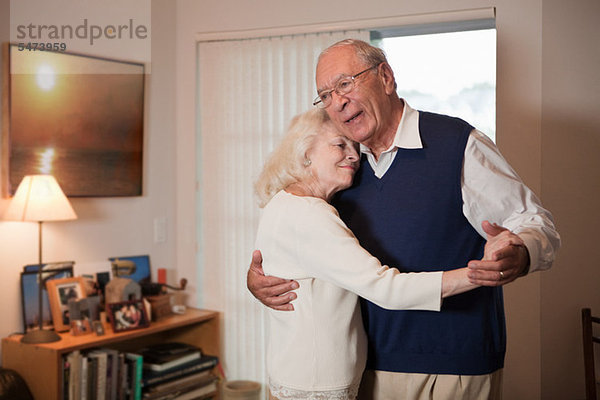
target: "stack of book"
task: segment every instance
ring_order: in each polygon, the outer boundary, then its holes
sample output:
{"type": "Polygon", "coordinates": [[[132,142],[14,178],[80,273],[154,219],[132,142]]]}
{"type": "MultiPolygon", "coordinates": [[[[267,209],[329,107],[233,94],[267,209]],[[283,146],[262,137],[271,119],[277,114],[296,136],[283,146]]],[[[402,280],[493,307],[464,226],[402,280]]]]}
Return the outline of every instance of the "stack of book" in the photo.
{"type": "Polygon", "coordinates": [[[136,400],[136,392],[141,400],[141,385],[142,369],[141,358],[134,354],[124,353],[111,349],[99,349],[84,353],[75,350],[64,357],[63,364],[63,400],[136,400]]]}
{"type": "Polygon", "coordinates": [[[142,381],[143,399],[150,400],[157,400],[176,399],[180,400],[208,398],[217,394],[217,378],[211,371],[218,364],[218,358],[214,356],[204,355],[199,348],[186,344],[174,342],[156,345],[143,349],[138,352],[144,360],[142,381]]]}
{"type": "Polygon", "coordinates": [[[63,391],[65,400],[163,400],[170,399],[184,400],[209,398],[215,396],[218,390],[218,378],[211,372],[218,363],[218,357],[203,354],[198,348],[183,343],[168,343],[145,348],[135,352],[120,352],[116,350],[102,348],[87,352],[73,351],[64,357],[63,366],[63,391]]]}

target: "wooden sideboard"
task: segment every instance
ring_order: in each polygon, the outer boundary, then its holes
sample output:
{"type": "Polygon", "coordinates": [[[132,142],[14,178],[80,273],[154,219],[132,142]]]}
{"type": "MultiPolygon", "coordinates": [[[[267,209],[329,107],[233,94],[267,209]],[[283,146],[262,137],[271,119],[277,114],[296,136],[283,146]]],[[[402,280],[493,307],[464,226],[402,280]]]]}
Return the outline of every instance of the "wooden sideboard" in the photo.
{"type": "Polygon", "coordinates": [[[122,351],[129,351],[153,344],[175,341],[191,344],[201,348],[204,353],[221,357],[220,332],[220,314],[215,311],[187,308],[184,314],[175,314],[163,317],[146,328],[117,333],[113,332],[109,325],[105,325],[105,335],[99,336],[93,333],[79,336],[74,336],[69,333],[60,334],[61,340],[56,342],[44,344],[25,344],[20,341],[22,335],[15,335],[2,339],[2,366],[17,371],[25,380],[36,400],[62,400],[62,376],[63,356],[75,350],[85,351],[100,347],[107,347],[122,351]]]}

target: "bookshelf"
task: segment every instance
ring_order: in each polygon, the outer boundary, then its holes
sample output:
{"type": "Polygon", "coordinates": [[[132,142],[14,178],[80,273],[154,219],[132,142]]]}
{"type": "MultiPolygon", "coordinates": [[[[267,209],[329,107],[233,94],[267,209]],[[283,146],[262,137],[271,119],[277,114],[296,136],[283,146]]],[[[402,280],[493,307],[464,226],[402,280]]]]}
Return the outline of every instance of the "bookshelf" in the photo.
{"type": "Polygon", "coordinates": [[[28,385],[35,399],[61,400],[62,364],[63,356],[75,350],[89,350],[99,347],[108,347],[121,351],[134,350],[146,346],[169,341],[177,341],[194,345],[201,348],[204,353],[221,357],[220,348],[220,314],[215,311],[187,308],[184,314],[175,314],[163,317],[146,328],[117,333],[113,333],[108,323],[105,327],[105,335],[97,336],[93,333],[80,336],[73,336],[68,333],[60,334],[62,340],[53,343],[41,344],[24,344],[20,342],[22,335],[15,335],[2,339],[2,363],[3,367],[16,370],[24,379],[28,385]]]}

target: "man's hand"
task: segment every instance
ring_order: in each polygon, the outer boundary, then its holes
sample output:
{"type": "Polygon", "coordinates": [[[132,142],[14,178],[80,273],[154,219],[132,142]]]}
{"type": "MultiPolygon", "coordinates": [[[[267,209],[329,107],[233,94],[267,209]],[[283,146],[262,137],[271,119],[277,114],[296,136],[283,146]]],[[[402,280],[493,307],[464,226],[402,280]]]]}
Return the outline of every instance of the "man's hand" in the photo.
{"type": "Polygon", "coordinates": [[[285,311],[293,311],[294,307],[290,302],[297,297],[295,293],[290,291],[299,288],[298,282],[270,276],[265,276],[262,267],[262,255],[259,250],[255,250],[252,255],[252,260],[247,275],[247,286],[250,292],[262,303],[267,306],[276,310],[285,311]]]}
{"type": "Polygon", "coordinates": [[[522,240],[515,234],[503,227],[483,221],[482,226],[488,238],[484,251],[484,258],[481,260],[473,260],[468,263],[469,270],[468,276],[471,283],[484,286],[498,286],[506,284],[513,281],[522,275],[526,270],[529,265],[529,253],[522,240]]]}

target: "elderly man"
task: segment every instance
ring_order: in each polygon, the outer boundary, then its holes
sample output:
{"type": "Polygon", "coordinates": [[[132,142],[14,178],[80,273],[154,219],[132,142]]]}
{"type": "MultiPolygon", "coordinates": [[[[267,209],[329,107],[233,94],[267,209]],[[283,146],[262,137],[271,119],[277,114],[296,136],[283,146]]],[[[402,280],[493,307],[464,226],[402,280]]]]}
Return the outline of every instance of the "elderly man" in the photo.
{"type": "MultiPolygon", "coordinates": [[[[403,271],[424,271],[469,265],[471,282],[486,286],[444,301],[441,313],[385,310],[367,301],[362,301],[363,320],[369,340],[368,362],[361,387],[361,399],[500,399],[505,347],[505,324],[501,286],[533,271],[550,268],[560,243],[550,214],[510,167],[490,140],[463,120],[415,110],[397,96],[393,72],[382,51],[362,41],[346,40],[327,48],[320,56],[316,72],[318,96],[314,104],[325,109],[339,130],[361,145],[362,161],[353,186],[340,194],[333,203],[363,246],[385,264],[398,266],[403,271]],[[512,237],[524,245],[507,245],[490,255],[491,261],[482,261],[487,237],[493,242],[512,237]]],[[[255,251],[248,275],[248,288],[264,305],[283,310],[292,310],[293,289],[298,283],[262,275],[260,253],[255,251]]]]}

